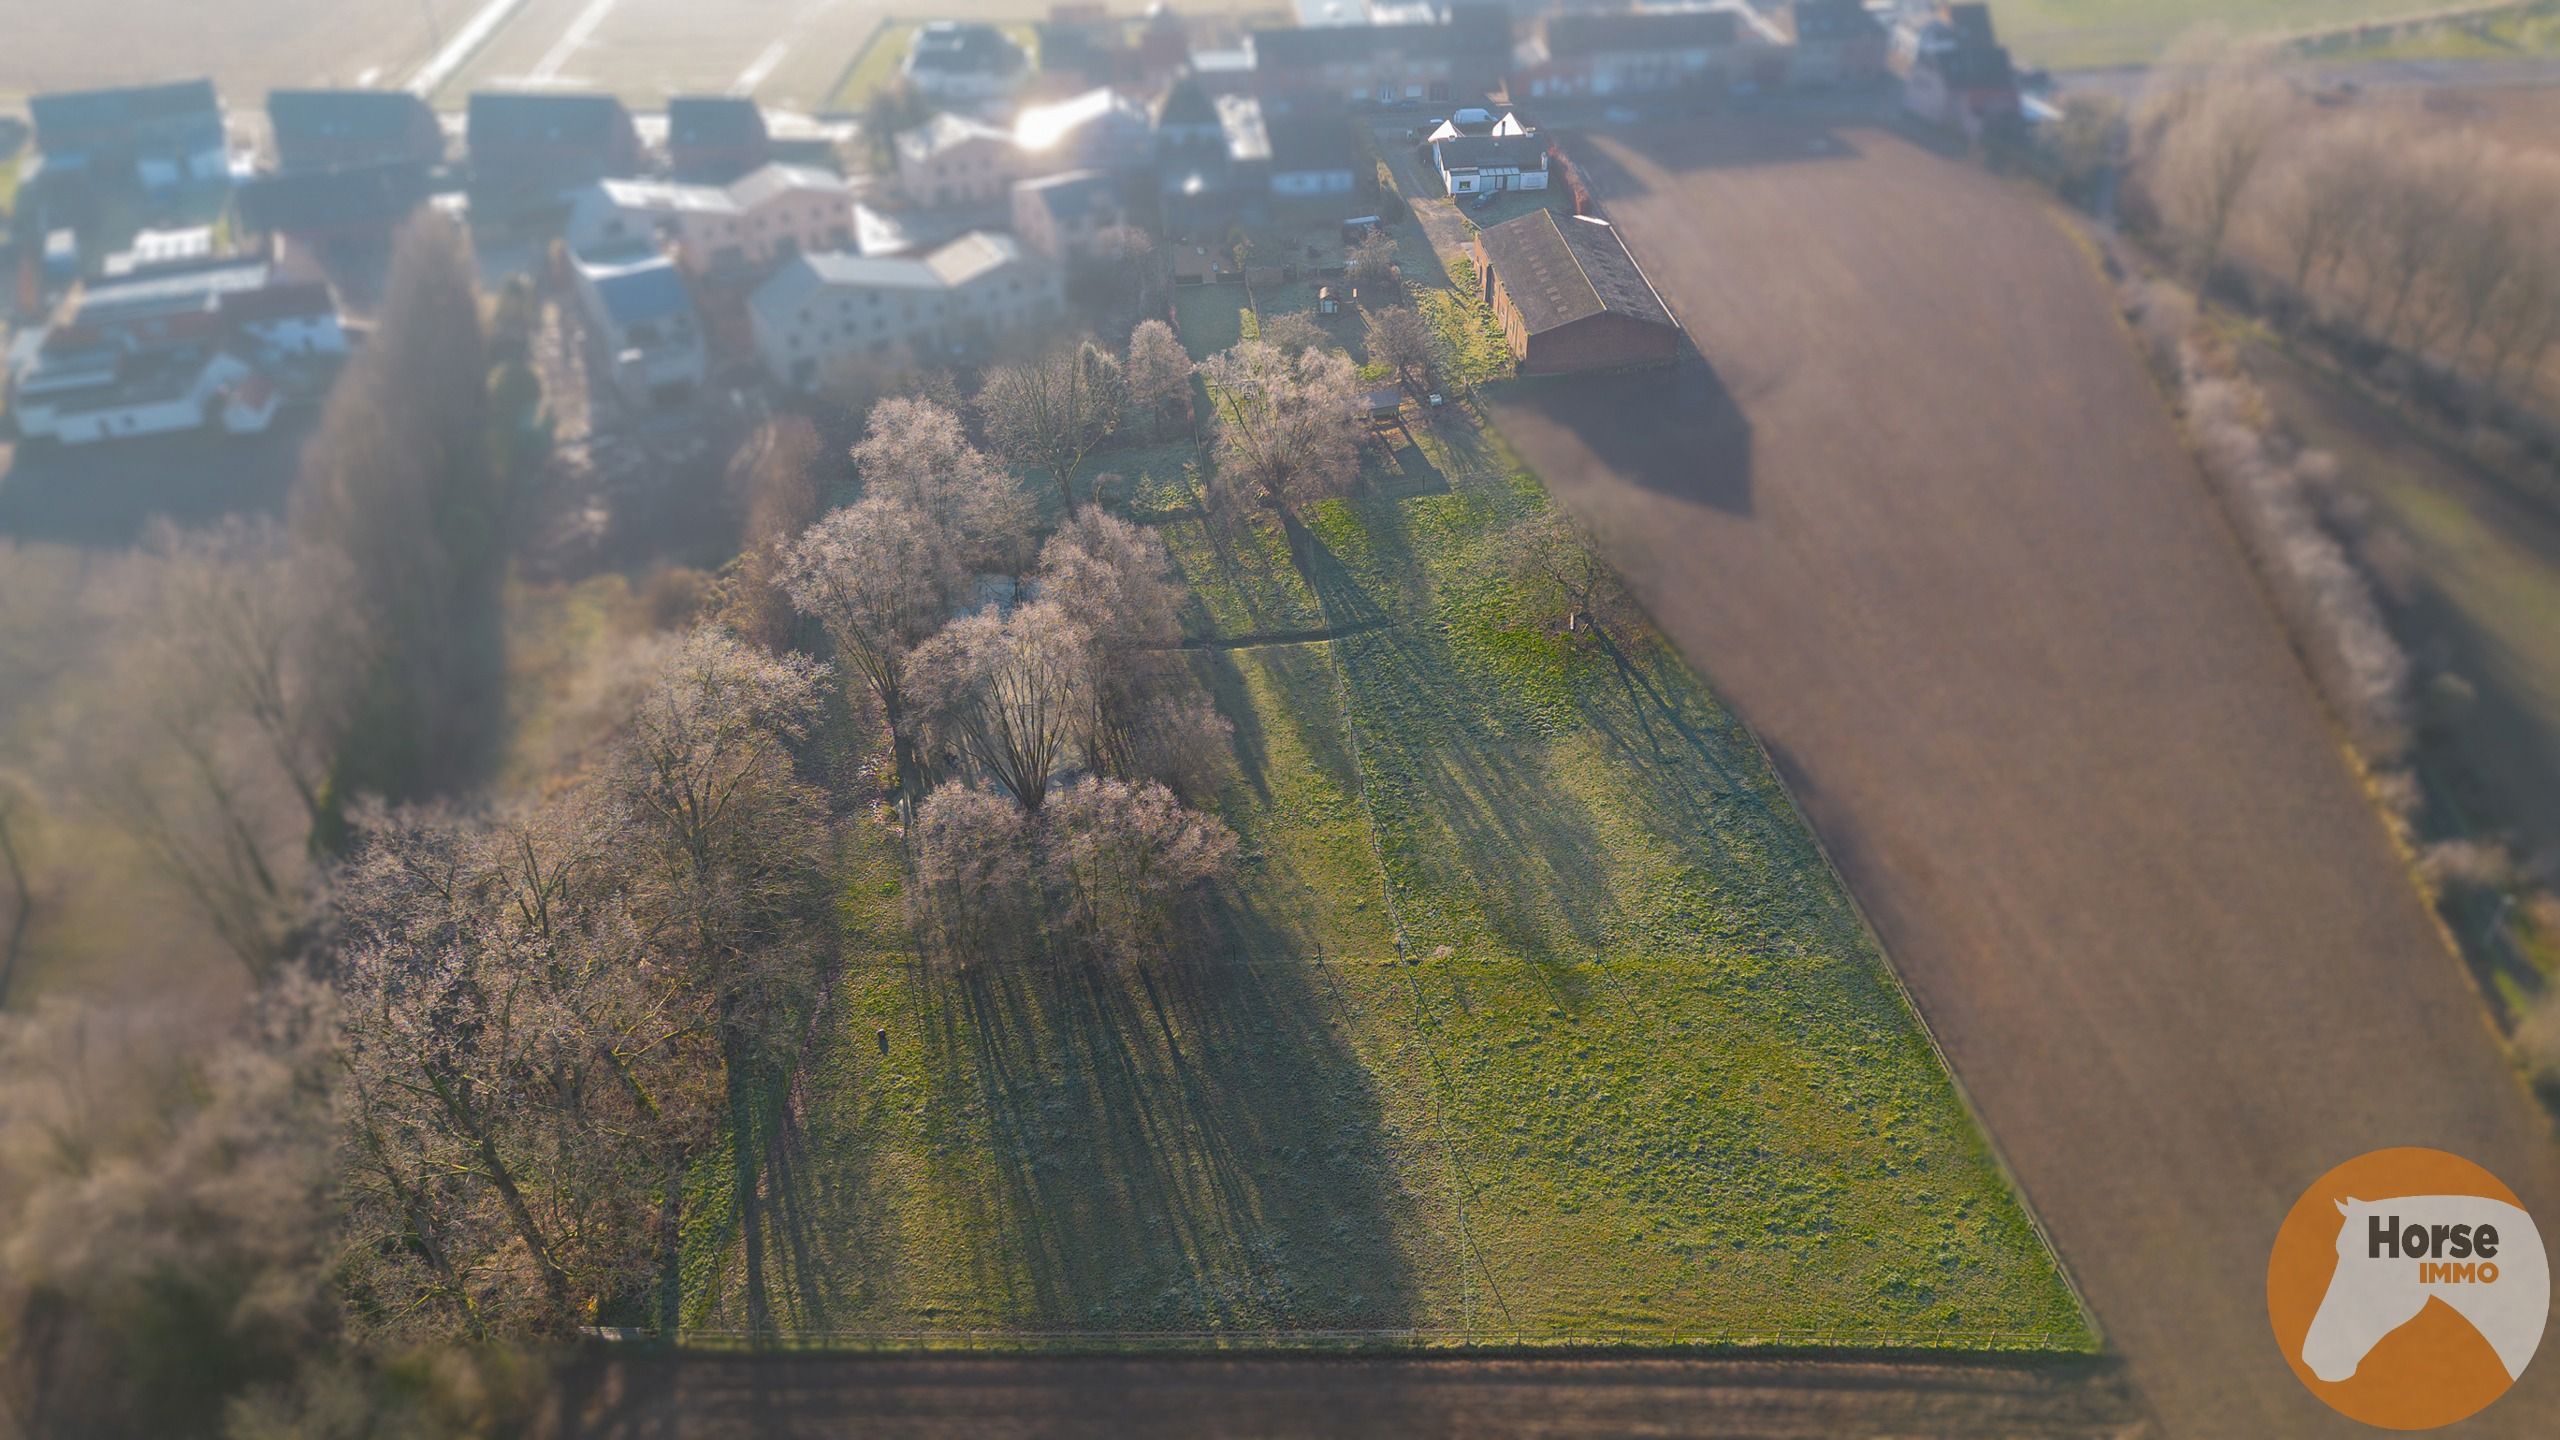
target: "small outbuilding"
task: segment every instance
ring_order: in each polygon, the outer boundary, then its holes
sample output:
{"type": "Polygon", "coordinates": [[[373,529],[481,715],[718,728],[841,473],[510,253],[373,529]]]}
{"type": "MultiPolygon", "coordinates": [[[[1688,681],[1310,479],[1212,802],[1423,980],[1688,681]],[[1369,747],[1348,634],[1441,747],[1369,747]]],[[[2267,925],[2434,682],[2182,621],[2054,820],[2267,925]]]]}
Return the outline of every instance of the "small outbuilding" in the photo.
{"type": "Polygon", "coordinates": [[[1503,330],[1523,374],[1545,374],[1669,363],[1678,354],[1679,328],[1613,228],[1604,220],[1543,209],[1479,232],[1474,245],[1481,294],[1503,330]]]}

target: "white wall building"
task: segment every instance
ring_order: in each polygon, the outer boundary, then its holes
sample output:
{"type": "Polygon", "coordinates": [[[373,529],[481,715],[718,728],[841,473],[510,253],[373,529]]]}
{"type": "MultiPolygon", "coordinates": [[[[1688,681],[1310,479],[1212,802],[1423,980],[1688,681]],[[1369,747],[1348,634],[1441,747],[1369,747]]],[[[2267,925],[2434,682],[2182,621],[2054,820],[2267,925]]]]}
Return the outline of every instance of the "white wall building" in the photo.
{"type": "Polygon", "coordinates": [[[1011,131],[948,113],[941,113],[925,124],[897,134],[894,145],[900,186],[914,204],[932,208],[988,204],[1001,200],[1022,170],[1022,158],[1011,131]]]}
{"type": "Polygon", "coordinates": [[[920,257],[874,258],[836,252],[804,254],[785,266],[751,295],[748,309],[757,351],[768,373],[780,382],[801,389],[814,388],[839,361],[907,355],[930,359],[984,355],[1004,333],[1056,323],[1065,311],[1060,268],[1028,252],[1011,235],[972,231],[920,257]]]}
{"type": "Polygon", "coordinates": [[[846,248],[853,243],[854,199],[844,178],[812,167],[772,163],[758,168],[723,186],[611,178],[583,188],[574,199],[565,237],[574,254],[613,254],[641,244],[666,249],[690,275],[758,270],[805,251],[846,248]]]}
{"type": "Polygon", "coordinates": [[[625,401],[639,410],[680,403],[701,385],[707,373],[707,348],[690,292],[671,258],[645,251],[634,258],[617,262],[582,259],[576,263],[576,283],[594,354],[625,401]]]}

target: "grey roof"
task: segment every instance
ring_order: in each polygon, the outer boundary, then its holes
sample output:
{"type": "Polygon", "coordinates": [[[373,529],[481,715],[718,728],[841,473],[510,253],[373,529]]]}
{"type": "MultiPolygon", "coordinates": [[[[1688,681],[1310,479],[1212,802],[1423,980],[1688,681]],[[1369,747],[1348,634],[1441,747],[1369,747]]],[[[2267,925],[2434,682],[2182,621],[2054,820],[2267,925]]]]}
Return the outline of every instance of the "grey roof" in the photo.
{"type": "Polygon", "coordinates": [[[276,89],[268,94],[267,108],[278,152],[289,152],[306,142],[326,143],[356,141],[394,143],[410,138],[422,121],[431,128],[436,122],[425,100],[407,91],[347,89],[276,89]]]}
{"type": "Polygon", "coordinates": [[[841,251],[805,252],[795,257],[755,290],[748,300],[751,308],[776,323],[786,322],[810,297],[831,289],[941,291],[966,285],[1021,258],[1023,252],[1012,236],[975,230],[946,243],[924,256],[869,257],[841,251]]]}
{"type": "Polygon", "coordinates": [[[1521,170],[1544,171],[1547,143],[1543,136],[1534,133],[1520,136],[1461,136],[1439,142],[1436,148],[1442,164],[1447,169],[1517,168],[1521,170]]]}
{"type": "Polygon", "coordinates": [[[951,73],[1005,74],[1021,67],[1026,58],[1017,44],[993,25],[971,22],[929,22],[916,30],[908,63],[915,69],[951,73]]]}
{"type": "Polygon", "coordinates": [[[289,172],[257,176],[240,184],[235,192],[244,228],[264,232],[296,232],[367,223],[393,224],[426,201],[430,190],[426,168],[412,161],[289,172]]]}
{"type": "Polygon", "coordinates": [[[482,91],[468,97],[467,136],[476,161],[490,144],[585,145],[611,150],[629,129],[628,115],[618,98],[601,94],[482,91]]]}
{"type": "Polygon", "coordinates": [[[1546,21],[1546,43],[1549,54],[1560,57],[1604,53],[1653,52],[1733,45],[1739,39],[1739,17],[1730,10],[1557,15],[1546,21]]]}
{"type": "Polygon", "coordinates": [[[1872,37],[1881,38],[1884,32],[1882,24],[1857,0],[1795,0],[1793,11],[1795,34],[1799,41],[1838,41],[1872,37]]]}
{"type": "Polygon", "coordinates": [[[1356,154],[1351,135],[1340,112],[1310,116],[1287,115],[1269,124],[1269,143],[1274,169],[1283,172],[1304,172],[1320,170],[1346,170],[1352,168],[1356,154]]]}
{"type": "Polygon", "coordinates": [[[761,109],[752,98],[737,96],[677,96],[669,98],[666,109],[670,146],[718,148],[764,145],[769,135],[761,109]]]}
{"type": "Polygon", "coordinates": [[[591,282],[607,313],[617,326],[626,327],[692,311],[691,297],[673,264],[661,256],[624,266],[589,269],[591,282]]]}
{"type": "Polygon", "coordinates": [[[201,79],[165,84],[50,93],[33,96],[28,103],[40,149],[78,132],[111,128],[176,117],[218,116],[219,106],[211,81],[201,79]]]}
{"type": "Polygon", "coordinates": [[[262,288],[270,283],[272,269],[265,260],[249,260],[133,278],[89,286],[79,296],[75,319],[84,326],[152,315],[214,310],[225,295],[262,288]]]}
{"type": "Polygon", "coordinates": [[[1017,183],[1016,189],[1035,197],[1040,205],[1059,221],[1075,221],[1097,212],[1111,214],[1117,211],[1118,182],[1111,175],[1095,170],[1077,170],[1017,183]]]}
{"type": "Polygon", "coordinates": [[[1648,323],[1670,326],[1674,323],[1636,267],[1613,227],[1599,220],[1543,209],[1483,230],[1478,237],[1499,284],[1532,335],[1604,313],[1614,313],[1648,323]]]}

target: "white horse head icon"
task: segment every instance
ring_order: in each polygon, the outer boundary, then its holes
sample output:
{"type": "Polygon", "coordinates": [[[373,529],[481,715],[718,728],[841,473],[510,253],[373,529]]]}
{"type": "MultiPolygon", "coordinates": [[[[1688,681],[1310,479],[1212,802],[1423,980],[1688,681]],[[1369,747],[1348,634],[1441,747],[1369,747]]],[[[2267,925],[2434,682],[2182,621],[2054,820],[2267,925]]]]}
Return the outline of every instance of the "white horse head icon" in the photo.
{"type": "Polygon", "coordinates": [[[2519,1375],[2539,1344],[2549,1307],[2550,1281],[2544,1246],[2530,1217],[2518,1207],[2476,1195],[2431,1195],[2372,1201],[2348,1199],[2337,1202],[2344,1219],[2337,1242],[2337,1267],[2303,1341],[2301,1361],[2319,1379],[2333,1383],[2351,1377],[2377,1342],[2419,1314],[2430,1299],[2440,1299],[2462,1315],[2492,1347],[2511,1378],[2519,1375]],[[2453,1255],[2443,1240],[2461,1226],[2474,1236],[2484,1224],[2496,1231],[2492,1273],[2466,1243],[2453,1255]],[[2402,1246],[2376,1244],[2377,1235],[2411,1236],[2423,1236],[2402,1246]]]}

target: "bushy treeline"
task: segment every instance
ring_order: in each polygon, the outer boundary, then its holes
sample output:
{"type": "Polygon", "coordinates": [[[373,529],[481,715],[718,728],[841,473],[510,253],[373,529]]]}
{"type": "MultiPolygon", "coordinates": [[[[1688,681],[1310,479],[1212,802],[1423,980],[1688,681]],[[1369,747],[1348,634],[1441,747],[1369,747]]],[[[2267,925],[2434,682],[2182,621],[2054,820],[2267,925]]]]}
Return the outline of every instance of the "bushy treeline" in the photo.
{"type": "Polygon", "coordinates": [[[2199,282],[2245,247],[2274,284],[2276,305],[2289,316],[2440,367],[2492,397],[2528,386],[2560,339],[2560,157],[2432,123],[2422,112],[2366,103],[2347,113],[2320,104],[2274,64],[2274,52],[2205,38],[2192,42],[2143,105],[2135,132],[2136,196],[2178,245],[2199,282]]]}
{"type": "MultiPolygon", "coordinates": [[[[906,394],[874,404],[839,509],[813,429],[777,420],[734,463],[746,542],[693,623],[634,644],[600,680],[601,734],[530,794],[492,797],[471,780],[500,698],[470,630],[495,623],[511,462],[483,424],[508,366],[489,367],[459,236],[441,230],[404,242],[394,313],[437,310],[377,340],[331,405],[289,528],[242,522],[158,538],[126,607],[137,617],[113,694],[79,738],[76,794],[148,853],[257,982],[244,1022],[210,1027],[150,1007],[53,1004],[0,1032],[0,1338],[9,1411],[59,1435],[377,1434],[417,1425],[504,1434],[522,1423],[528,1373],[506,1358],[591,1324],[676,1325],[679,1242],[711,1176],[742,1253],[749,1329],[770,1334],[762,1219],[770,1113],[837,971],[848,826],[892,831],[920,951],[933,964],[1147,965],[1178,957],[1190,909],[1235,863],[1236,837],[1197,804],[1224,783],[1227,728],[1179,650],[1183,591],[1155,534],[1103,510],[1080,482],[1086,456],[1123,423],[1160,423],[1186,409],[1190,375],[1143,326],[1126,359],[1087,341],[991,376],[968,412],[906,394]],[[150,1058],[81,1064],[105,1026],[150,1058]],[[1046,525],[1017,468],[1054,483],[1061,509],[1046,525]],[[386,387],[414,384],[419,415],[396,412],[386,387]],[[150,1377],[141,1396],[100,1377],[150,1377]]],[[[1290,371],[1254,403],[1299,406],[1290,371]]]]}

